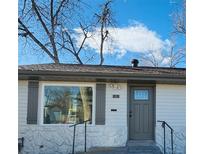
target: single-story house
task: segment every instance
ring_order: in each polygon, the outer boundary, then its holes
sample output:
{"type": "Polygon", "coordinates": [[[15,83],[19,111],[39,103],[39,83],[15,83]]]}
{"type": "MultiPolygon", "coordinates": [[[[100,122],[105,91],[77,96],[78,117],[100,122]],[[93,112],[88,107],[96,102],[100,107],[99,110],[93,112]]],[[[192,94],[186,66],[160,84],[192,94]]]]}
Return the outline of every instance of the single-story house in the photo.
{"type": "MultiPolygon", "coordinates": [[[[22,65],[18,66],[18,98],[19,138],[24,136],[24,142],[23,153],[67,153],[72,152],[73,138],[74,128],[69,126],[75,123],[79,123],[86,120],[90,120],[87,124],[87,148],[94,147],[116,147],[125,146],[128,141],[133,140],[153,140],[163,151],[164,141],[164,131],[162,123],[157,121],[165,121],[173,130],[173,148],[175,153],[185,153],[186,139],[186,69],[181,68],[148,67],[138,66],[135,62],[133,66],[88,65],[70,64],[44,64],[22,65]]],[[[84,151],[84,124],[76,125],[75,144],[75,151],[84,151]]],[[[170,129],[166,126],[166,151],[171,149],[170,129]]]]}

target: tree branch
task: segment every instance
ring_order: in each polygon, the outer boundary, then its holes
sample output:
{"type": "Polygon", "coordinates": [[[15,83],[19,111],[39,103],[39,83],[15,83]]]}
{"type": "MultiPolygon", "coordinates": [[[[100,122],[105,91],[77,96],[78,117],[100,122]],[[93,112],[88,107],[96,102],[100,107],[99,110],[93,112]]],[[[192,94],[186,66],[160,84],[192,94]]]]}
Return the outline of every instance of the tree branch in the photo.
{"type": "Polygon", "coordinates": [[[48,36],[50,39],[50,33],[46,25],[41,17],[41,16],[37,8],[37,6],[34,0],[30,0],[32,1],[32,5],[37,16],[40,22],[48,36]]]}
{"type": "Polygon", "coordinates": [[[47,48],[35,37],[23,23],[20,19],[18,19],[18,23],[24,28],[24,30],[27,34],[28,35],[29,35],[32,40],[44,51],[46,52],[51,59],[55,61],[55,58],[47,48]]]}
{"type": "Polygon", "coordinates": [[[66,0],[61,0],[60,4],[56,12],[53,17],[56,18],[58,15],[60,11],[63,6],[63,5],[66,0]]]}
{"type": "Polygon", "coordinates": [[[83,40],[77,52],[77,54],[79,54],[84,45],[85,42],[88,37],[87,35],[88,31],[87,33],[80,22],[80,26],[83,32],[84,36],[83,40]]]}

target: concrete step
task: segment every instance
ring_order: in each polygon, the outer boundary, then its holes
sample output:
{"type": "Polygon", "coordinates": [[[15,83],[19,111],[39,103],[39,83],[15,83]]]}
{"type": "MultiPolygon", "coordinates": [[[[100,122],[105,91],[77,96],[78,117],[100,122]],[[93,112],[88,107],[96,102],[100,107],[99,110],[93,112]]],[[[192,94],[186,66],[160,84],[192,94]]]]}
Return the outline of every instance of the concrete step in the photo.
{"type": "Polygon", "coordinates": [[[132,146],[134,147],[129,147],[127,148],[127,152],[129,153],[144,154],[142,153],[147,154],[162,154],[159,148],[160,147],[154,146],[135,146],[137,147],[132,146]]]}
{"type": "Polygon", "coordinates": [[[144,154],[162,154],[162,153],[158,146],[156,146],[155,142],[152,140],[130,140],[132,141],[128,141],[127,144],[127,149],[128,153],[144,154]]]}
{"type": "Polygon", "coordinates": [[[153,146],[154,145],[155,146],[156,145],[154,141],[152,140],[132,140],[128,141],[126,145],[129,146],[153,146]]]}
{"type": "MultiPolygon", "coordinates": [[[[97,148],[97,147],[89,149],[86,153],[87,154],[162,154],[162,153],[159,148],[154,142],[155,141],[146,140],[142,140],[144,141],[128,141],[126,147],[103,147],[97,148]]],[[[80,154],[85,154],[84,152],[80,152],[82,153],[77,153],[80,154]]]]}
{"type": "MultiPolygon", "coordinates": [[[[141,146],[136,146],[138,147],[122,147],[110,148],[106,147],[102,148],[89,149],[87,153],[86,151],[86,154],[162,154],[162,153],[158,147],[141,146]]],[[[84,152],[80,152],[77,154],[85,154],[84,152]]]]}

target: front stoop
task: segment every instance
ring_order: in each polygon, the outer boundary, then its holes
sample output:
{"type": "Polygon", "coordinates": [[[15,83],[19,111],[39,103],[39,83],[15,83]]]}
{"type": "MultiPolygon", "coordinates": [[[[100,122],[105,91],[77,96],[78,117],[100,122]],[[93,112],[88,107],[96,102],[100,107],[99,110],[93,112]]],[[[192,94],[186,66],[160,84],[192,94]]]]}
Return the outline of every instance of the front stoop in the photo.
{"type": "Polygon", "coordinates": [[[155,143],[153,140],[131,140],[127,142],[127,149],[128,153],[133,154],[131,153],[140,154],[162,154],[161,150],[160,149],[155,143]]]}
{"type": "Polygon", "coordinates": [[[139,146],[135,147],[128,147],[128,153],[143,154],[162,154],[162,153],[158,147],[156,146],[139,146]]]}
{"type": "MultiPolygon", "coordinates": [[[[153,141],[147,140],[143,140],[145,141],[128,141],[126,147],[111,147],[93,148],[88,151],[89,152],[84,153],[85,154],[162,154],[162,153],[159,148],[153,141]]],[[[79,153],[77,154],[83,154],[83,153],[83,152],[79,153]]]]}

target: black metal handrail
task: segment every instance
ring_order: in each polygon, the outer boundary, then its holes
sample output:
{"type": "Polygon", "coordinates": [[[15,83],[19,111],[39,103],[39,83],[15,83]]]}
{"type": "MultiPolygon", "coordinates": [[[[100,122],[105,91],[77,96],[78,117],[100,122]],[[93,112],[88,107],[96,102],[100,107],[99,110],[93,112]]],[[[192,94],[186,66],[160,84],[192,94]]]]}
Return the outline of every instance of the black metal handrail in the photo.
{"type": "Polygon", "coordinates": [[[173,154],[173,133],[174,131],[172,127],[165,121],[158,120],[157,122],[161,122],[163,124],[161,125],[164,130],[164,154],[166,154],[166,133],[165,135],[166,131],[166,125],[171,131],[171,146],[172,154],[173,154]]]}
{"type": "Polygon", "coordinates": [[[74,124],[68,127],[74,127],[73,136],[73,143],[72,150],[72,154],[74,154],[75,146],[75,138],[76,126],[80,124],[86,124],[84,125],[85,127],[85,137],[84,148],[84,152],[86,152],[86,142],[87,138],[86,133],[87,135],[86,131],[87,133],[87,127],[86,129],[87,125],[87,122],[91,120],[89,119],[87,120],[86,120],[82,122],[74,124]]]}

